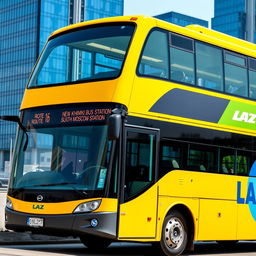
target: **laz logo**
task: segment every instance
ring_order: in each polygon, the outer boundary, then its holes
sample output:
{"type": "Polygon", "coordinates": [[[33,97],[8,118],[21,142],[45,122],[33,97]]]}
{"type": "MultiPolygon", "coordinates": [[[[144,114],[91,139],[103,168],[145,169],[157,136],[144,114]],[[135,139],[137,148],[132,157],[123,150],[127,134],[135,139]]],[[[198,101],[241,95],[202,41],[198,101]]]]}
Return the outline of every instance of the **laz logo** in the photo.
{"type": "Polygon", "coordinates": [[[32,209],[33,208],[34,209],[43,210],[44,209],[44,205],[33,205],[32,209]]]}
{"type": "Polygon", "coordinates": [[[237,203],[240,204],[250,204],[248,203],[256,204],[256,200],[255,193],[254,183],[250,182],[248,183],[247,194],[246,192],[246,197],[241,197],[241,183],[239,180],[237,183],[237,203]]]}
{"type": "Polygon", "coordinates": [[[254,124],[256,123],[256,114],[245,112],[241,112],[237,110],[234,114],[232,119],[236,121],[244,122],[254,124]]]}

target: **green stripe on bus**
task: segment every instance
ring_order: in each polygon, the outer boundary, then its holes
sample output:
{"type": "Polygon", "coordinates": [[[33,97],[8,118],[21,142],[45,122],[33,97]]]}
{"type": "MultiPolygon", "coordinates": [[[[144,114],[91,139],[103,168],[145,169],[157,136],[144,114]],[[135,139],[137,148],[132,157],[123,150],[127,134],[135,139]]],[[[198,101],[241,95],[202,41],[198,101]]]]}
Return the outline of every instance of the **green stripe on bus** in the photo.
{"type": "Polygon", "coordinates": [[[236,127],[253,130],[256,130],[256,106],[238,102],[230,101],[228,105],[218,123],[220,124],[233,126],[236,127]]]}

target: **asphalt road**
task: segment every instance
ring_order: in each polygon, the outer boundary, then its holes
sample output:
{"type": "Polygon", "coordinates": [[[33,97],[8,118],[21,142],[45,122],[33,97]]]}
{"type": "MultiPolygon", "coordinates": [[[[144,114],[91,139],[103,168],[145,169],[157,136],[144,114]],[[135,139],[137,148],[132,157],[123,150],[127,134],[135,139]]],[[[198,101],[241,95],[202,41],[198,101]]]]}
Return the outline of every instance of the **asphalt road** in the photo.
{"type": "MultiPolygon", "coordinates": [[[[0,256],[65,256],[63,255],[81,256],[79,255],[88,256],[145,256],[149,255],[158,256],[158,254],[152,250],[151,244],[138,244],[118,243],[114,243],[108,248],[101,252],[90,251],[81,244],[77,243],[78,244],[63,244],[29,245],[3,246],[0,247],[0,256]]],[[[204,256],[212,256],[221,255],[226,256],[231,255],[235,256],[256,255],[256,242],[252,243],[242,242],[230,248],[226,248],[215,243],[202,243],[196,244],[194,252],[190,253],[186,253],[185,255],[204,256]]]]}

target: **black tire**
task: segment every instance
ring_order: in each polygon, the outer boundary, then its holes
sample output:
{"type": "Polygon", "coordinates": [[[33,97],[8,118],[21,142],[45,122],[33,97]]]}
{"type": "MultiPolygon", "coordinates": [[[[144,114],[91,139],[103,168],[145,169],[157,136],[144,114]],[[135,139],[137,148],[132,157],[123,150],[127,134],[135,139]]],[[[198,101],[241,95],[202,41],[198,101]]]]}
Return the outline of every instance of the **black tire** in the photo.
{"type": "Polygon", "coordinates": [[[102,250],[108,247],[112,242],[112,240],[100,237],[92,236],[80,236],[80,240],[87,248],[95,250],[102,250]]]}
{"type": "Polygon", "coordinates": [[[186,221],[184,217],[180,212],[176,211],[171,211],[165,218],[162,229],[162,237],[160,241],[160,244],[161,248],[165,255],[170,256],[174,256],[181,255],[182,253],[186,248],[188,241],[188,232],[187,225],[186,221]]]}

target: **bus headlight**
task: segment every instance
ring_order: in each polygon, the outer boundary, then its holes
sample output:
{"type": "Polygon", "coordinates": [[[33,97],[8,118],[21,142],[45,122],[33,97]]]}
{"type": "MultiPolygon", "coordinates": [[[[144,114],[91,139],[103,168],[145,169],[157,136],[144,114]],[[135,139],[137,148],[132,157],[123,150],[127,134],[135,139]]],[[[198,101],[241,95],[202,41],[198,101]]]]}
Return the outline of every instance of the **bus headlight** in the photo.
{"type": "Polygon", "coordinates": [[[101,204],[101,200],[94,200],[92,201],[86,202],[79,205],[78,205],[74,211],[74,213],[79,213],[90,212],[94,211],[99,208],[100,204],[101,204]]]}
{"type": "Polygon", "coordinates": [[[10,209],[13,209],[13,205],[11,200],[7,197],[6,202],[6,207],[10,209]]]}

